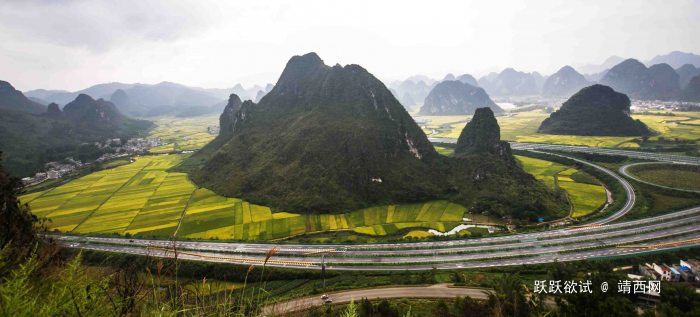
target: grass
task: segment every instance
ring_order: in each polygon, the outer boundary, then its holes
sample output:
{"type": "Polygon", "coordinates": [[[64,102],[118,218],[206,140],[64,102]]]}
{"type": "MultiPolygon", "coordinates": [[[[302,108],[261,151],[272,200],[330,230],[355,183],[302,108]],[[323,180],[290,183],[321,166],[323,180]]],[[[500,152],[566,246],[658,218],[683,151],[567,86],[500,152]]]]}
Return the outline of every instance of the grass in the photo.
{"type": "MultiPolygon", "coordinates": [[[[176,233],[179,237],[195,239],[250,240],[271,240],[310,233],[329,232],[347,230],[370,235],[392,235],[402,228],[425,228],[443,231],[449,231],[462,221],[467,208],[445,201],[435,201],[406,205],[376,206],[344,214],[318,215],[310,214],[274,213],[270,208],[251,204],[240,199],[223,197],[205,188],[196,188],[183,173],[168,173],[168,169],[182,161],[185,155],[138,156],[133,163],[94,173],[69,182],[61,186],[20,197],[21,201],[29,203],[32,210],[37,216],[51,219],[47,229],[80,234],[92,233],[168,237],[176,233]]],[[[477,223],[482,219],[474,219],[477,223]]]]}
{"type": "Polygon", "coordinates": [[[630,174],[642,180],[661,185],[677,188],[696,190],[700,190],[700,168],[696,166],[683,166],[665,165],[639,165],[631,167],[629,169],[630,174]]]}

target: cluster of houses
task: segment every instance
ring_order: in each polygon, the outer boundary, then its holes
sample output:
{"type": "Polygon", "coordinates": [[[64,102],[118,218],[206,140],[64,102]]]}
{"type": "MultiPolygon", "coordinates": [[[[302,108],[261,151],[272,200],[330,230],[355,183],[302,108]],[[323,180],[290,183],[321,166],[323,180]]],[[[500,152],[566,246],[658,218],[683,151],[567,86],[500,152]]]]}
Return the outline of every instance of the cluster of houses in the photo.
{"type": "Polygon", "coordinates": [[[699,103],[688,102],[670,101],[650,101],[634,100],[631,106],[631,110],[639,112],[646,111],[654,110],[673,111],[677,111],[685,109],[689,107],[696,106],[696,107],[700,105],[699,103]]]}
{"type": "Polygon", "coordinates": [[[71,157],[66,157],[64,160],[68,163],[62,164],[54,161],[46,163],[44,166],[46,172],[37,173],[32,177],[26,177],[21,180],[26,185],[30,185],[34,184],[50,179],[57,179],[62,177],[65,175],[70,173],[83,166],[83,163],[79,160],[75,160],[71,157]]]}
{"type": "Polygon", "coordinates": [[[681,260],[679,265],[671,265],[651,263],[639,264],[639,271],[641,275],[649,277],[654,280],[677,282],[681,281],[690,282],[700,281],[700,261],[693,259],[688,260],[681,260]]]}
{"type": "MultiPolygon", "coordinates": [[[[108,139],[103,143],[95,141],[94,145],[101,149],[108,148],[114,149],[114,153],[105,153],[94,161],[103,162],[118,158],[140,153],[145,153],[149,148],[162,145],[160,138],[151,138],[147,139],[139,138],[135,138],[129,139],[124,145],[119,138],[114,139],[108,139]]],[[[75,160],[71,157],[66,157],[64,160],[67,164],[62,164],[54,161],[46,163],[44,167],[46,172],[36,173],[34,177],[26,177],[21,180],[26,185],[33,185],[49,179],[57,179],[73,172],[76,168],[80,168],[91,163],[83,163],[79,160],[75,160]]],[[[83,143],[84,146],[89,143],[83,143]]]]}
{"type": "Polygon", "coordinates": [[[219,134],[220,128],[219,126],[210,126],[206,129],[208,129],[208,133],[213,134],[219,134]]]}

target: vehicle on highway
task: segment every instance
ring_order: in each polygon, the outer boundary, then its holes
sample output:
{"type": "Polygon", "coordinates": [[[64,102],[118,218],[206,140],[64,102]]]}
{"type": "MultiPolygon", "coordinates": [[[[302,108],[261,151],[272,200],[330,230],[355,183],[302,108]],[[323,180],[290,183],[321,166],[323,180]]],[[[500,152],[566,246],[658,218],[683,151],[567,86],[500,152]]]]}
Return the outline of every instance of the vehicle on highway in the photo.
{"type": "Polygon", "coordinates": [[[328,304],[332,303],[333,302],[332,299],[325,299],[325,303],[328,304]]]}
{"type": "Polygon", "coordinates": [[[324,299],[328,299],[328,295],[324,294],[321,296],[321,299],[326,300],[324,299]]]}
{"type": "Polygon", "coordinates": [[[135,241],[132,239],[128,241],[131,243],[133,243],[135,241]]]}

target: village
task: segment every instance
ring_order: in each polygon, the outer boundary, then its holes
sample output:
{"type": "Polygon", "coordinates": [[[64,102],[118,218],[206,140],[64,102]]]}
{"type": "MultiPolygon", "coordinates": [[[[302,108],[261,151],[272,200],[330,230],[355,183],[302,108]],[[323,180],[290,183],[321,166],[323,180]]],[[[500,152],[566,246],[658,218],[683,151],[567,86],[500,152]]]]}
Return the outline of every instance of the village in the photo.
{"type": "MultiPolygon", "coordinates": [[[[121,139],[117,138],[113,139],[108,139],[103,143],[94,141],[94,145],[101,149],[111,149],[114,153],[105,153],[92,162],[81,162],[81,160],[76,160],[72,157],[66,157],[60,162],[52,161],[44,164],[44,172],[37,173],[32,177],[26,177],[21,179],[25,186],[35,185],[47,180],[58,179],[70,174],[76,170],[86,166],[89,166],[95,162],[102,163],[110,161],[114,159],[131,156],[132,155],[145,153],[152,147],[163,145],[160,138],[151,138],[147,139],[141,138],[132,138],[128,140],[123,144],[121,139]]],[[[89,143],[82,143],[83,147],[89,143]]]]}

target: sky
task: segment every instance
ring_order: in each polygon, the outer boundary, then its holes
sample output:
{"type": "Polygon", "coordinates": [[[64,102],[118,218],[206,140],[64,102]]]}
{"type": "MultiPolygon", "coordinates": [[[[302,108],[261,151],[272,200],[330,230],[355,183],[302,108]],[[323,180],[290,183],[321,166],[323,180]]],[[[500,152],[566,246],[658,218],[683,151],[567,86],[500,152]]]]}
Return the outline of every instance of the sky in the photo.
{"type": "Polygon", "coordinates": [[[42,88],[75,91],[100,83],[113,82],[154,84],[165,81],[206,88],[227,88],[241,82],[246,88],[256,84],[274,83],[291,56],[315,52],[329,65],[359,64],[385,82],[420,74],[439,79],[448,73],[480,76],[509,67],[520,71],[550,74],[567,65],[599,64],[612,55],[644,61],[674,50],[699,54],[700,0],[651,0],[483,1],[386,1],[300,1],[121,0],[117,1],[81,0],[1,0],[0,5],[0,77],[22,91],[42,88]]]}

